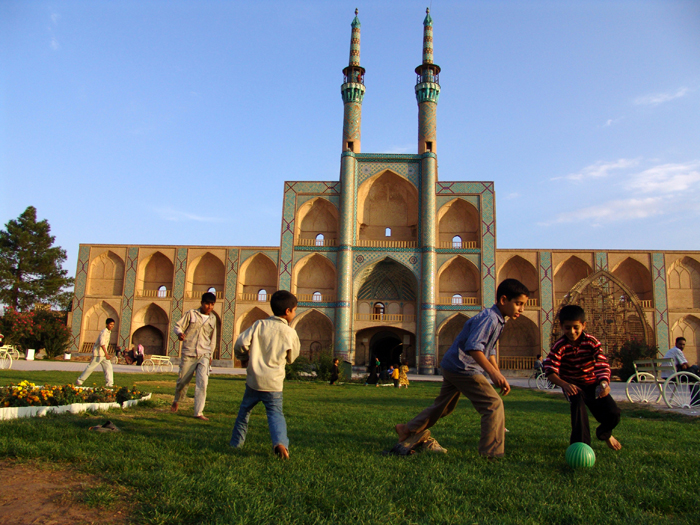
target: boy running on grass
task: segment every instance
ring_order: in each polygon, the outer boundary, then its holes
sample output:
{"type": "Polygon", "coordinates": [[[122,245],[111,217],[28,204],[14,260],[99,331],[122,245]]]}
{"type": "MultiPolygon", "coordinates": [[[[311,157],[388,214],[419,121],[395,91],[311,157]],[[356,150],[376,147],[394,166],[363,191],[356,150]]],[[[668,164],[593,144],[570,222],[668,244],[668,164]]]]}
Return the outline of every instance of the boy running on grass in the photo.
{"type": "Polygon", "coordinates": [[[556,341],[543,364],[546,375],[550,382],[561,387],[570,404],[572,432],[570,438],[570,443],[581,442],[591,445],[589,422],[586,405],[600,424],[596,430],[597,439],[607,442],[608,447],[614,450],[619,450],[623,447],[612,435],[612,431],[619,424],[621,412],[610,394],[610,367],[606,357],[602,352],[600,342],[586,332],[585,311],[578,305],[568,305],[561,308],[559,315],[559,322],[564,335],[556,341]]]}
{"type": "Polygon", "coordinates": [[[433,426],[439,419],[448,415],[455,409],[461,393],[467,397],[481,416],[481,435],[478,450],[481,455],[488,458],[504,456],[505,422],[503,403],[493,387],[483,375],[488,374],[496,387],[500,388],[503,395],[507,395],[511,388],[498,367],[496,356],[496,344],[505,323],[505,317],[516,318],[521,314],[529,296],[529,290],[520,282],[514,279],[506,279],[498,286],[496,303],[492,308],[484,310],[468,320],[441,362],[443,381],[440,393],[432,405],[406,424],[398,424],[395,428],[401,443],[413,438],[419,439],[423,431],[433,426]]]}
{"type": "Polygon", "coordinates": [[[291,364],[299,356],[300,342],[296,331],[288,325],[296,318],[297,298],[289,291],[279,290],[272,295],[270,303],[274,315],[266,319],[257,321],[239,336],[234,345],[235,357],[239,359],[247,369],[246,387],[229,444],[233,447],[242,448],[245,441],[250,413],[258,402],[262,402],[266,409],[270,433],[275,453],[284,460],[289,458],[289,443],[283,409],[283,383],[285,376],[285,364],[291,364]]]}

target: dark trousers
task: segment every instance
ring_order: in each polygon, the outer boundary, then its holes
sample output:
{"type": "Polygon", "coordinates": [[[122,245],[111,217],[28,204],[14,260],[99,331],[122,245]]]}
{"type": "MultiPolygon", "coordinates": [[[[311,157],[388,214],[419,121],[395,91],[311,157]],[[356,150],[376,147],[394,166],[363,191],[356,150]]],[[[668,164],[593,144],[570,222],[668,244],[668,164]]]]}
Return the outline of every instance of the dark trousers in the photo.
{"type": "Polygon", "coordinates": [[[612,434],[613,429],[619,424],[621,412],[611,395],[596,399],[595,394],[596,384],[591,386],[579,387],[580,391],[574,396],[567,396],[570,404],[572,432],[570,438],[570,443],[582,442],[591,445],[591,440],[588,414],[586,408],[590,410],[592,415],[600,424],[596,430],[596,435],[599,440],[607,440],[612,434]]]}

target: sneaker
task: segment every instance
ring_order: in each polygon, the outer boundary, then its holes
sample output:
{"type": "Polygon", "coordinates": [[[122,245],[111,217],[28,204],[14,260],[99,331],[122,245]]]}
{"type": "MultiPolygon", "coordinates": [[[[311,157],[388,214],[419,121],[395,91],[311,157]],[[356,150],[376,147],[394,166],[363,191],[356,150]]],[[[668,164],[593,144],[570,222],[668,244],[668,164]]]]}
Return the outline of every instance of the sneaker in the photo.
{"type": "Polygon", "coordinates": [[[420,445],[420,452],[431,452],[447,454],[447,449],[444,448],[432,437],[420,445]]]}
{"type": "Polygon", "coordinates": [[[405,440],[396,444],[389,452],[390,453],[403,456],[410,455],[416,452],[416,451],[420,445],[430,439],[430,431],[426,429],[420,432],[411,435],[405,440]]]}

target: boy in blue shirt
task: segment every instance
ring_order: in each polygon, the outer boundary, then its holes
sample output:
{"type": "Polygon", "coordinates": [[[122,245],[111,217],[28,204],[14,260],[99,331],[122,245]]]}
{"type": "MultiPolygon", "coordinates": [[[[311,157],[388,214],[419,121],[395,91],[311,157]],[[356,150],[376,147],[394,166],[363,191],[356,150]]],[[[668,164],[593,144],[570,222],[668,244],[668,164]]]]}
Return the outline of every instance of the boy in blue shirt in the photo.
{"type": "Polygon", "coordinates": [[[443,381],[440,393],[431,407],[427,408],[406,424],[398,424],[395,428],[401,442],[410,442],[411,438],[419,439],[425,430],[431,427],[441,418],[450,414],[456,407],[461,393],[467,397],[481,416],[481,435],[478,450],[481,455],[488,458],[502,457],[504,453],[505,423],[503,403],[493,387],[484,376],[488,374],[495,386],[500,388],[502,395],[507,395],[511,388],[498,367],[496,356],[496,344],[505,323],[505,317],[515,319],[522,313],[530,292],[522,283],[514,279],[506,279],[497,287],[497,301],[492,308],[484,310],[468,320],[441,362],[443,381]]]}

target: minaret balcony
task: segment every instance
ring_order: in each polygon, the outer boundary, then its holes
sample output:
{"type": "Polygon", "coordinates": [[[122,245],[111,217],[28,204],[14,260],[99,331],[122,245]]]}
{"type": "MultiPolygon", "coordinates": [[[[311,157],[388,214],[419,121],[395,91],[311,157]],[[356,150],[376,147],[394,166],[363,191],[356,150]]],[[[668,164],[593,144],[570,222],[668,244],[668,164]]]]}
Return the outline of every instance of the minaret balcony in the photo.
{"type": "Polygon", "coordinates": [[[416,85],[415,89],[417,100],[419,104],[423,102],[431,102],[438,103],[440,91],[440,85],[436,83],[432,82],[423,82],[416,85]]]}
{"type": "Polygon", "coordinates": [[[363,99],[365,92],[365,87],[362,83],[353,82],[351,83],[344,83],[341,87],[341,91],[343,102],[348,103],[361,103],[363,99]]]}

